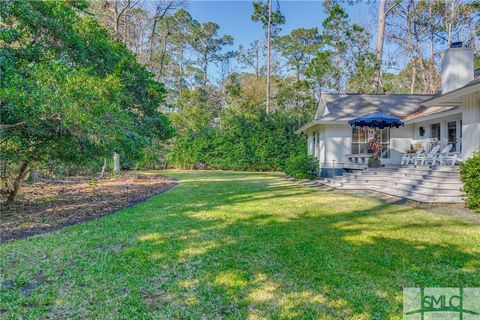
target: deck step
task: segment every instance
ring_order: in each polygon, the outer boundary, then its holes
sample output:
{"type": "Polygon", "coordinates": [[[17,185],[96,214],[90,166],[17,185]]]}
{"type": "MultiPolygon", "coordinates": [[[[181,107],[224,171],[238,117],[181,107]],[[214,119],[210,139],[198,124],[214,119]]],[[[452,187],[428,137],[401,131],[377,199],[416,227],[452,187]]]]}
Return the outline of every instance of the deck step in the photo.
{"type": "Polygon", "coordinates": [[[459,174],[458,167],[398,166],[393,167],[371,168],[360,170],[357,172],[347,173],[343,176],[338,176],[331,178],[326,178],[319,180],[320,184],[339,189],[350,190],[368,190],[421,202],[450,203],[461,203],[463,195],[461,190],[462,186],[459,174]]]}

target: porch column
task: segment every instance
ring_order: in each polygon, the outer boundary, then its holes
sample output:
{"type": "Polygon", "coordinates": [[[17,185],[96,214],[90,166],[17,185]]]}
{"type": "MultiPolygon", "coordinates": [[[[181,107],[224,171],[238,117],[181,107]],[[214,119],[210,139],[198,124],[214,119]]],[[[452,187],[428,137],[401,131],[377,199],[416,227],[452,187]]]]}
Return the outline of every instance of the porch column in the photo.
{"type": "Polygon", "coordinates": [[[313,155],[314,146],[313,145],[313,134],[311,133],[309,133],[307,137],[307,147],[308,155],[313,155]]]}
{"type": "Polygon", "coordinates": [[[320,156],[320,152],[319,139],[319,135],[320,137],[319,131],[317,131],[313,134],[315,134],[315,145],[314,147],[315,157],[319,158],[320,156]]]}
{"type": "Polygon", "coordinates": [[[472,155],[480,146],[480,94],[478,91],[465,95],[464,100],[464,104],[462,112],[462,153],[463,159],[466,159],[472,155]]]}

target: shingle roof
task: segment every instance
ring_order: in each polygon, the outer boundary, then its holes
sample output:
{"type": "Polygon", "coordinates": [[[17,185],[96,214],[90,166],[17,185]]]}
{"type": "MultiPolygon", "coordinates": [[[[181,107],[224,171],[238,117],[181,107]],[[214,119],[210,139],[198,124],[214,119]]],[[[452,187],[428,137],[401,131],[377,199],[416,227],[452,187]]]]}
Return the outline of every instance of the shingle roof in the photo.
{"type": "Polygon", "coordinates": [[[404,117],[402,120],[406,121],[424,117],[436,114],[438,115],[442,113],[449,113],[455,111],[459,111],[460,113],[461,108],[457,106],[443,107],[427,107],[421,106],[414,112],[404,117]]]}
{"type": "Polygon", "coordinates": [[[390,114],[401,119],[405,118],[410,114],[416,112],[422,103],[435,95],[427,94],[387,94],[383,95],[361,94],[342,94],[329,93],[321,95],[326,103],[329,113],[316,119],[318,120],[333,121],[347,121],[353,118],[373,112],[378,111],[383,113],[390,114]]]}

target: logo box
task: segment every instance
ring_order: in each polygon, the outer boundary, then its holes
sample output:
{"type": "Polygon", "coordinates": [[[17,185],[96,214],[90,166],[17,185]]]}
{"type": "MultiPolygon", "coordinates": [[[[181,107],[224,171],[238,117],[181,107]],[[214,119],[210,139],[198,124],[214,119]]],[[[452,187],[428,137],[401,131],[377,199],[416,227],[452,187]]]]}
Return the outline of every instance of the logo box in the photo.
{"type": "Polygon", "coordinates": [[[404,288],[403,293],[403,320],[480,320],[480,288],[473,288],[438,287],[434,288],[404,288]]]}

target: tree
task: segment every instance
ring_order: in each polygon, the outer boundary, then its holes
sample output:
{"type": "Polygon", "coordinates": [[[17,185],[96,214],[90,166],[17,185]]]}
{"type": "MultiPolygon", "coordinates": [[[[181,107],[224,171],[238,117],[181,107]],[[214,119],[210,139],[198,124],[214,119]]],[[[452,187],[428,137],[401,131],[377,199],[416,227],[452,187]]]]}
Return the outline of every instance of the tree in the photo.
{"type": "Polygon", "coordinates": [[[334,1],[326,1],[323,3],[325,11],[328,15],[322,24],[324,29],[322,36],[323,41],[332,53],[334,61],[330,70],[334,79],[334,90],[339,93],[342,89],[342,68],[344,71],[346,62],[345,55],[347,52],[347,39],[346,39],[349,29],[349,20],[346,11],[338,4],[334,1]]]}
{"type": "MultiPolygon", "coordinates": [[[[161,21],[165,18],[170,11],[175,11],[177,4],[175,1],[167,1],[161,0],[157,2],[155,9],[155,13],[153,17],[153,21],[151,29],[151,33],[149,39],[149,61],[152,62],[153,53],[154,49],[154,45],[155,39],[157,35],[157,27],[161,21]]],[[[164,45],[166,46],[166,41],[164,41],[164,45]]]]}
{"type": "MultiPolygon", "coordinates": [[[[345,10],[335,1],[324,1],[324,8],[327,14],[327,18],[322,22],[323,28],[322,38],[324,45],[324,49],[325,53],[319,54],[311,66],[309,74],[312,76],[312,71],[318,68],[320,73],[323,84],[323,89],[332,90],[336,92],[340,92],[348,89],[348,81],[354,74],[358,78],[364,79],[370,72],[369,68],[362,64],[366,62],[369,67],[371,58],[371,50],[369,46],[369,42],[370,36],[363,27],[357,24],[352,24],[345,10]],[[325,67],[317,64],[322,62],[327,64],[325,67]],[[333,59],[327,63],[325,59],[333,59]]],[[[367,82],[373,82],[373,79],[367,82]]],[[[318,76],[313,77],[318,79],[318,76]]]]}
{"type": "Polygon", "coordinates": [[[237,55],[237,60],[244,66],[253,68],[255,71],[256,79],[259,80],[261,58],[262,52],[262,47],[259,40],[255,40],[250,43],[248,48],[244,48],[241,44],[239,48],[237,55]]]}
{"type": "Polygon", "coordinates": [[[285,24],[285,17],[281,13],[278,7],[276,11],[272,12],[272,0],[268,0],[267,4],[260,2],[254,2],[253,5],[254,12],[252,16],[252,20],[257,22],[261,22],[264,30],[265,28],[265,35],[267,50],[267,63],[266,86],[266,110],[268,114],[270,105],[270,87],[271,65],[271,39],[277,35],[280,30],[280,25],[285,24]]]}
{"type": "Polygon", "coordinates": [[[305,74],[309,82],[311,82],[318,97],[320,97],[322,92],[333,85],[331,80],[337,72],[336,68],[333,64],[332,59],[334,52],[326,50],[318,52],[316,56],[310,61],[305,71],[305,74]]]}
{"type": "Polygon", "coordinates": [[[295,29],[288,35],[277,37],[274,42],[275,48],[281,55],[287,59],[287,64],[294,69],[297,80],[300,80],[300,76],[303,71],[314,55],[319,51],[321,44],[321,39],[318,33],[318,28],[313,28],[309,29],[299,28],[300,29],[295,29]]]}
{"type": "Polygon", "coordinates": [[[79,166],[95,163],[113,151],[135,158],[152,138],[165,138],[173,134],[167,118],[157,111],[164,95],[163,86],[152,79],[152,75],[136,62],[135,58],[123,45],[115,39],[90,16],[83,14],[89,8],[86,2],[31,1],[23,0],[16,1],[2,0],[2,22],[9,35],[0,51],[2,82],[0,93],[2,103],[0,113],[2,142],[1,155],[4,171],[8,171],[8,177],[4,174],[2,183],[9,195],[7,201],[14,201],[23,180],[31,169],[41,170],[47,163],[61,163],[79,166]]]}
{"type": "Polygon", "coordinates": [[[378,18],[377,27],[377,31],[376,52],[375,50],[376,58],[376,64],[377,74],[375,80],[375,91],[379,91],[381,84],[382,71],[383,51],[385,35],[385,28],[386,20],[388,15],[395,7],[399,3],[397,1],[390,5],[387,10],[386,7],[387,0],[380,0],[379,3],[378,18]]]}
{"type": "Polygon", "coordinates": [[[171,92],[181,97],[183,88],[186,86],[185,75],[185,71],[189,65],[188,61],[185,56],[187,52],[188,47],[191,42],[192,36],[191,31],[194,22],[189,12],[183,9],[176,12],[170,19],[172,20],[172,33],[170,37],[169,51],[173,58],[172,61],[173,63],[171,67],[171,75],[170,79],[166,78],[166,82],[171,81],[171,92]]]}
{"type": "Polygon", "coordinates": [[[378,89],[376,86],[376,82],[378,74],[378,61],[375,53],[371,50],[369,45],[370,35],[366,32],[364,28],[354,23],[348,33],[347,41],[349,49],[349,75],[347,78],[347,91],[357,93],[378,93],[378,89]]]}
{"type": "Polygon", "coordinates": [[[226,45],[230,45],[233,44],[233,37],[229,35],[224,35],[220,37],[218,35],[219,26],[212,22],[207,22],[202,24],[195,21],[192,27],[192,40],[191,45],[193,49],[197,54],[198,57],[197,61],[203,73],[203,80],[202,84],[206,85],[208,81],[208,66],[210,62],[220,61],[223,57],[222,51],[226,45]]]}
{"type": "Polygon", "coordinates": [[[436,77],[436,66],[440,60],[441,52],[450,45],[452,41],[463,41],[475,50],[479,38],[475,39],[475,32],[479,22],[478,7],[477,1],[459,1],[455,0],[443,1],[419,1],[407,0],[398,2],[389,14],[386,29],[386,38],[395,48],[395,61],[389,66],[402,69],[413,62],[409,67],[410,83],[410,93],[417,92],[419,87],[421,93],[434,93],[439,89],[436,77]],[[400,62],[400,57],[404,57],[400,62]]]}

